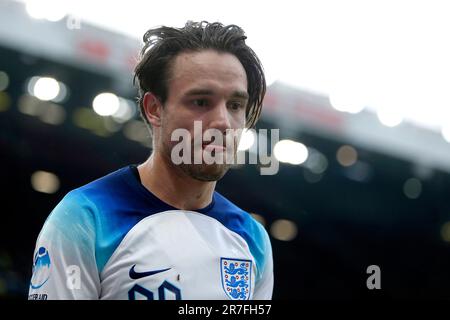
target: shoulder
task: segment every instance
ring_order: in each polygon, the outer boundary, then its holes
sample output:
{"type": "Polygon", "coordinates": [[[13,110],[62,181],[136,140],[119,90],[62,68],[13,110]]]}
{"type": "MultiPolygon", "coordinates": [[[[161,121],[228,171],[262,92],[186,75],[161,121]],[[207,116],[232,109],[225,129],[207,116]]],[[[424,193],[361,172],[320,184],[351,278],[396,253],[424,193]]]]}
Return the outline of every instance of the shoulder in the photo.
{"type": "Polygon", "coordinates": [[[267,232],[263,225],[255,219],[253,217],[250,213],[242,209],[219,193],[215,192],[214,197],[215,201],[215,205],[210,214],[212,216],[224,225],[225,227],[238,234],[246,241],[253,256],[254,257],[259,271],[258,274],[262,273],[265,266],[267,258],[270,256],[271,248],[270,240],[267,232]]]}
{"type": "Polygon", "coordinates": [[[258,236],[262,236],[267,235],[265,228],[248,212],[239,207],[231,201],[219,193],[215,191],[214,196],[215,205],[213,210],[212,210],[218,220],[221,222],[227,227],[238,229],[241,227],[245,227],[249,231],[251,231],[252,235],[258,236]]]}
{"type": "Polygon", "coordinates": [[[45,239],[61,239],[63,243],[87,248],[95,253],[98,270],[102,269],[109,257],[126,234],[144,215],[143,205],[136,191],[137,186],[133,185],[132,176],[127,166],[67,193],[52,211],[46,221],[39,237],[45,239]]]}
{"type": "Polygon", "coordinates": [[[132,182],[132,174],[129,167],[124,167],[95,180],[72,191],[89,201],[93,204],[97,205],[109,203],[110,200],[116,201],[120,200],[121,196],[127,193],[132,193],[131,188],[136,186],[132,182]]]}
{"type": "Polygon", "coordinates": [[[118,189],[119,181],[123,168],[93,181],[78,188],[72,190],[66,194],[53,210],[47,219],[46,223],[57,223],[60,228],[64,228],[64,226],[74,225],[74,223],[88,222],[93,223],[99,207],[104,203],[110,203],[107,198],[112,198],[114,191],[118,189]]]}
{"type": "Polygon", "coordinates": [[[94,227],[95,221],[92,210],[90,210],[91,205],[89,201],[82,193],[77,190],[72,190],[71,192],[67,193],[51,212],[47,218],[41,231],[39,238],[58,239],[58,241],[71,242],[75,241],[81,244],[89,245],[87,242],[89,242],[94,239],[94,227]]]}
{"type": "MultiPolygon", "coordinates": [[[[132,189],[137,187],[132,182],[132,175],[128,167],[124,167],[77,188],[67,193],[54,209],[49,219],[56,219],[63,218],[68,220],[81,219],[98,220],[100,215],[106,212],[113,212],[116,207],[120,207],[122,203],[133,199],[130,195],[135,194],[134,189],[132,189]]],[[[107,219],[112,219],[111,215],[107,219]]]]}

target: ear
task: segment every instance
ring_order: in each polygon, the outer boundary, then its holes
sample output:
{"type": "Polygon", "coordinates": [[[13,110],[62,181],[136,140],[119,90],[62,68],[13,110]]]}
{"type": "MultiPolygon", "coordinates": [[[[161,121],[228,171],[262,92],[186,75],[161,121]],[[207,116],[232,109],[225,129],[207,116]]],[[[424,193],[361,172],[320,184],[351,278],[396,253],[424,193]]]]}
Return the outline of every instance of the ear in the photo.
{"type": "Polygon", "coordinates": [[[143,109],[145,113],[145,115],[153,127],[159,127],[161,124],[161,117],[162,105],[158,97],[154,95],[154,94],[150,92],[146,92],[144,95],[142,103],[143,103],[143,109]]]}

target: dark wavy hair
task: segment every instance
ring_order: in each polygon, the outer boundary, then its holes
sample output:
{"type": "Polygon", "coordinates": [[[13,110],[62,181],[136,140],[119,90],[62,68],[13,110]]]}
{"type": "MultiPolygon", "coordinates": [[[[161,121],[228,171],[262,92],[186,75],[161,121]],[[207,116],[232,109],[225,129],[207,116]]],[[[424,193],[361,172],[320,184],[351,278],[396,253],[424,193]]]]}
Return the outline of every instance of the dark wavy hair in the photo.
{"type": "Polygon", "coordinates": [[[163,105],[167,98],[169,73],[171,69],[171,64],[176,56],[182,52],[199,51],[209,49],[232,54],[238,58],[245,70],[247,78],[249,99],[246,109],[246,128],[253,128],[260,117],[264,95],[266,91],[266,82],[262,65],[255,53],[245,42],[246,36],[244,30],[236,25],[224,25],[218,22],[210,23],[206,21],[198,22],[188,21],[183,28],[175,28],[163,26],[148,30],[143,37],[144,45],[140,53],[139,61],[135,69],[133,82],[138,88],[139,93],[138,100],[141,115],[151,131],[151,127],[143,109],[143,97],[146,92],[151,92],[160,99],[163,105]]]}

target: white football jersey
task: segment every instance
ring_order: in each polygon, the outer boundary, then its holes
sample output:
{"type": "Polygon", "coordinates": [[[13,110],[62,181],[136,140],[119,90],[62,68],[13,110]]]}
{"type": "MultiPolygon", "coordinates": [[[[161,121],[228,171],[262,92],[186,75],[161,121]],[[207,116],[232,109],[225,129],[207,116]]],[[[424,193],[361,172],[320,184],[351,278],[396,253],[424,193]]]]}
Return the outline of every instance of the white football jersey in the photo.
{"type": "Polygon", "coordinates": [[[30,283],[29,299],[144,299],[157,300],[180,299],[271,299],[273,288],[273,262],[271,244],[266,230],[249,214],[236,206],[217,192],[213,196],[213,201],[205,208],[193,211],[176,209],[160,200],[141,184],[136,166],[127,166],[75,190],[69,192],[48,217],[39,235],[33,259],[33,273],[30,283]]]}

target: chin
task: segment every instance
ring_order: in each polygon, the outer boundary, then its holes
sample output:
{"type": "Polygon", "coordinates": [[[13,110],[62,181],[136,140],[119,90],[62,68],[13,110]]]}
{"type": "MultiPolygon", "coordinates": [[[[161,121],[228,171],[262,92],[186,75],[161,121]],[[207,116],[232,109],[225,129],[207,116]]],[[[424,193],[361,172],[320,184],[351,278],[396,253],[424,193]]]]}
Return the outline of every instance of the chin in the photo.
{"type": "Polygon", "coordinates": [[[229,169],[230,167],[229,165],[221,164],[209,164],[211,165],[203,164],[195,165],[192,164],[188,165],[182,164],[180,166],[183,171],[191,177],[197,180],[202,181],[217,181],[221,179],[229,169]]]}

